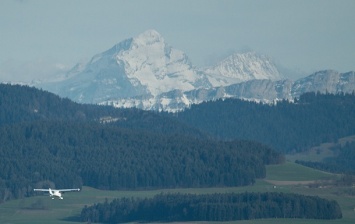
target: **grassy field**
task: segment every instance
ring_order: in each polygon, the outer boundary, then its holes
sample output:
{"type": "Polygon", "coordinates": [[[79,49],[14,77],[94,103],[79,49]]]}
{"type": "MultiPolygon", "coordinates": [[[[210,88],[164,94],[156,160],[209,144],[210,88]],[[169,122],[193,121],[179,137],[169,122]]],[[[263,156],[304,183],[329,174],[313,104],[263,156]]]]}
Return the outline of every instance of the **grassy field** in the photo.
{"type": "Polygon", "coordinates": [[[272,180],[287,181],[303,181],[324,180],[328,180],[333,178],[337,176],[324,172],[310,168],[295,163],[289,162],[284,163],[286,164],[278,165],[273,165],[267,166],[267,172],[266,179],[272,180]]]}
{"type": "Polygon", "coordinates": [[[337,176],[307,168],[291,162],[286,162],[285,164],[268,166],[266,179],[256,181],[255,185],[251,186],[226,188],[178,189],[167,189],[147,191],[104,191],[95,189],[88,187],[83,187],[81,192],[68,193],[64,195],[64,200],[51,200],[48,196],[43,195],[17,200],[9,201],[0,205],[0,223],[23,224],[45,224],[71,224],[78,223],[77,219],[82,208],[86,205],[91,205],[94,203],[102,202],[107,198],[108,200],[120,197],[151,197],[162,192],[170,192],[193,193],[199,194],[206,193],[214,193],[218,192],[222,193],[237,192],[258,192],[273,191],[290,192],[308,195],[317,195],[321,197],[338,201],[342,209],[344,219],[328,221],[324,220],[282,219],[269,219],[231,222],[222,222],[225,223],[235,223],[242,224],[261,223],[265,224],[272,223],[286,223],[290,224],[307,223],[315,224],[322,223],[328,224],[333,223],[355,223],[355,214],[354,210],[355,206],[355,189],[348,187],[330,187],[310,188],[307,184],[312,181],[321,180],[328,180],[337,178],[337,176]]]}

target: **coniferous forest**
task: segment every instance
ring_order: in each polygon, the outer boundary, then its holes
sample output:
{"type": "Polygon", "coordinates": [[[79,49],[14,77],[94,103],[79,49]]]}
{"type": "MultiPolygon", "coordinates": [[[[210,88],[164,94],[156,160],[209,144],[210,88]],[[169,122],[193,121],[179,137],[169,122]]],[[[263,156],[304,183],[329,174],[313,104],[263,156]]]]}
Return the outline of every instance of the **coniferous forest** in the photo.
{"type": "MultiPolygon", "coordinates": [[[[335,141],[340,137],[355,135],[355,94],[324,94],[308,93],[293,102],[282,101],[272,105],[261,104],[234,99],[221,100],[195,105],[186,111],[175,114],[161,113],[131,109],[120,109],[104,106],[78,104],[45,91],[25,86],[0,84],[0,203],[8,200],[32,196],[34,188],[77,188],[84,185],[100,189],[132,189],[139,190],[144,189],[243,186],[253,184],[257,178],[265,178],[265,165],[283,163],[285,159],[283,153],[302,151],[320,143],[335,141]]],[[[140,220],[149,220],[144,215],[148,210],[144,207],[148,205],[155,209],[169,208],[173,211],[183,211],[159,218],[166,220],[228,220],[266,217],[341,218],[341,213],[336,203],[317,198],[284,194],[247,194],[239,195],[214,195],[208,196],[162,195],[150,200],[124,199],[84,208],[82,215],[83,220],[110,222],[120,220],[130,220],[130,215],[139,213],[140,220]],[[108,206],[115,207],[126,206],[130,213],[124,215],[116,213],[102,213],[108,206]],[[315,209],[312,217],[301,211],[297,206],[303,203],[315,209]],[[226,202],[235,196],[239,202],[247,198],[252,207],[242,204],[235,204],[226,202]],[[176,196],[174,204],[168,201],[176,196]],[[221,203],[212,202],[218,197],[221,203]],[[334,213],[328,212],[327,208],[332,208],[334,213]],[[198,211],[198,215],[186,211],[198,211]],[[296,211],[289,212],[290,207],[296,211]],[[238,216],[229,214],[236,212],[238,216]]],[[[337,149],[337,158],[319,166],[345,173],[354,171],[353,144],[349,144],[337,149]]]]}
{"type": "Polygon", "coordinates": [[[246,192],[241,194],[228,193],[222,194],[199,195],[189,194],[161,194],[149,199],[143,199],[125,198],[117,199],[111,202],[100,203],[83,209],[81,213],[81,221],[107,223],[140,222],[150,222],[163,221],[167,222],[188,221],[222,221],[243,220],[267,218],[293,218],[316,219],[337,219],[342,218],[341,210],[337,202],[327,200],[314,196],[307,196],[289,193],[288,194],[271,192],[261,193],[250,193],[246,192]]]}
{"type": "Polygon", "coordinates": [[[0,129],[1,152],[1,175],[3,186],[11,191],[17,197],[27,196],[31,194],[33,188],[50,187],[42,185],[44,180],[51,180],[58,187],[77,187],[83,184],[89,186],[102,189],[136,189],[182,187],[236,186],[253,184],[256,178],[263,178],[265,174],[265,164],[282,162],[281,155],[258,143],[243,141],[228,142],[206,141],[178,136],[165,136],[138,132],[134,132],[116,127],[92,123],[60,122],[35,122],[27,125],[23,124],[0,129]]]}

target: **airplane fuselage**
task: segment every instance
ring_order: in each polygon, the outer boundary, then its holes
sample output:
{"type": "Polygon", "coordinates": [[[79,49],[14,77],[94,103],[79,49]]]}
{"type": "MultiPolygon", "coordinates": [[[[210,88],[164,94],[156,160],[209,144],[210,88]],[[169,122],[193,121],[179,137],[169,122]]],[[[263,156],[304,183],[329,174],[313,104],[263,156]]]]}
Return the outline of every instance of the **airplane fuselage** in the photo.
{"type": "Polygon", "coordinates": [[[52,190],[50,187],[49,190],[50,198],[51,196],[53,200],[55,198],[53,197],[58,197],[59,199],[63,199],[62,194],[61,192],[57,190],[52,190]]]}

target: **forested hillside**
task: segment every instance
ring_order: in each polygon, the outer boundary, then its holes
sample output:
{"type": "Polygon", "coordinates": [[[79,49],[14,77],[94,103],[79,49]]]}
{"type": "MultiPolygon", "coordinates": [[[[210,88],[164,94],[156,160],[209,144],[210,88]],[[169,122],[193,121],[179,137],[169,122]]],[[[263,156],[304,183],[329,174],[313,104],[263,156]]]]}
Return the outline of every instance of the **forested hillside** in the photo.
{"type": "Polygon", "coordinates": [[[355,134],[355,94],[326,94],[306,93],[294,102],[282,101],[274,105],[263,104],[235,99],[218,100],[214,102],[208,102],[197,105],[192,105],[190,109],[184,111],[178,114],[178,119],[201,130],[221,139],[227,140],[234,139],[247,139],[264,143],[281,152],[287,153],[304,151],[311,147],[324,142],[329,142],[336,141],[338,138],[355,134]]]}
{"type": "Polygon", "coordinates": [[[107,107],[84,105],[76,104],[68,100],[59,98],[51,94],[28,87],[1,85],[0,108],[1,119],[0,134],[0,197],[1,201],[33,195],[33,188],[52,187],[64,188],[78,187],[85,185],[102,189],[141,189],[187,187],[234,186],[254,184],[255,178],[261,178],[265,176],[265,164],[280,163],[284,159],[282,155],[259,143],[248,141],[238,141],[226,142],[210,139],[197,130],[181,124],[171,118],[158,114],[136,110],[124,110],[107,107]]]}

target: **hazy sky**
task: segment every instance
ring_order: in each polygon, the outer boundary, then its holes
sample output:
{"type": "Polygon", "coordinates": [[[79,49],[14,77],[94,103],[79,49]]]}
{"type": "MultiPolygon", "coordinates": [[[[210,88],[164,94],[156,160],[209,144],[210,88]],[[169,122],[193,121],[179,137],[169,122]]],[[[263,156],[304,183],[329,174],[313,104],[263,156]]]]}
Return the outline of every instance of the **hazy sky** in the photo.
{"type": "Polygon", "coordinates": [[[305,76],[317,70],[333,69],[343,73],[355,69],[355,0],[212,0],[56,0],[0,0],[0,81],[26,81],[51,75],[57,71],[70,68],[78,62],[90,59],[94,55],[108,49],[118,42],[137,35],[149,29],[156,29],[169,45],[185,52],[195,66],[205,66],[235,51],[252,50],[269,56],[285,67],[303,71],[305,76]]]}

